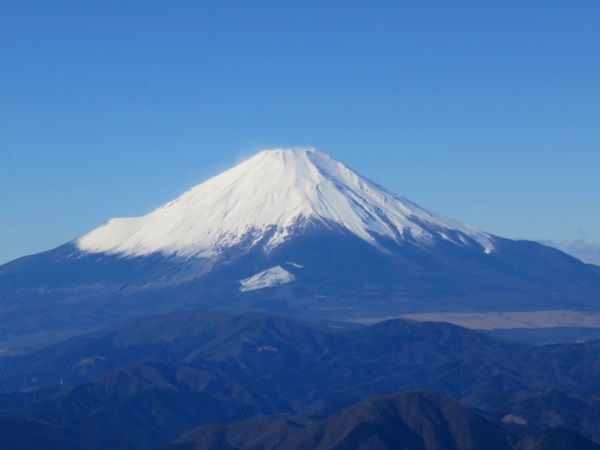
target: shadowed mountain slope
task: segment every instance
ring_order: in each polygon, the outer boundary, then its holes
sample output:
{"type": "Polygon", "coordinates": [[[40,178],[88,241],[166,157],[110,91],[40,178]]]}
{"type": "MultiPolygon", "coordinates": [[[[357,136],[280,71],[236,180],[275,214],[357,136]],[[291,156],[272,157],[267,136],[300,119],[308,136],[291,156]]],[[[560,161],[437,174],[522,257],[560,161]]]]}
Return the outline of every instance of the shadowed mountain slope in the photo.
{"type": "Polygon", "coordinates": [[[410,389],[426,389],[454,399],[479,410],[516,434],[533,433],[559,424],[600,440],[600,427],[591,419],[597,415],[593,394],[600,389],[600,346],[580,344],[535,347],[509,342],[449,324],[391,320],[371,326],[338,331],[285,318],[256,313],[234,316],[204,310],[188,313],[177,312],[134,320],[58,344],[30,355],[0,358],[0,385],[5,393],[0,395],[0,427],[15,438],[28,440],[30,426],[32,439],[39,432],[78,436],[76,442],[104,442],[110,448],[147,448],[176,439],[182,433],[201,424],[229,422],[259,415],[290,413],[323,418],[364,399],[410,389]],[[561,393],[565,401],[544,400],[552,391],[561,393]],[[577,397],[588,399],[573,403],[577,397]]]}
{"type": "Polygon", "coordinates": [[[300,418],[255,419],[228,425],[216,425],[200,427],[184,436],[173,445],[165,448],[171,450],[263,449],[316,450],[471,450],[481,449],[492,450],[539,450],[546,449],[567,450],[600,449],[600,446],[574,433],[564,430],[550,430],[535,437],[519,439],[454,401],[426,392],[406,392],[390,396],[371,399],[356,404],[331,417],[318,422],[308,423],[300,418]]]}

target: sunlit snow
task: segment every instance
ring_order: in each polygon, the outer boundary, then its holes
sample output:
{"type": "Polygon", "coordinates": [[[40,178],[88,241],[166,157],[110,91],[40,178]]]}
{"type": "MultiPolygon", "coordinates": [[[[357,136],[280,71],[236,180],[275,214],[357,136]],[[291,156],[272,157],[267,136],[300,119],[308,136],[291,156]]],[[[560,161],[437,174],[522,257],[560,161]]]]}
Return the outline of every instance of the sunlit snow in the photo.
{"type": "Polygon", "coordinates": [[[487,253],[493,249],[493,238],[486,233],[431,212],[382,188],[351,170],[322,152],[311,149],[296,150],[276,149],[261,152],[243,163],[195,187],[178,198],[143,217],[114,219],[75,241],[81,250],[89,252],[104,252],[138,256],[159,252],[169,255],[208,257],[217,256],[222,249],[242,244],[247,246],[262,245],[267,252],[293,235],[293,229],[314,222],[340,225],[371,244],[376,244],[376,235],[396,240],[409,239],[426,246],[432,244],[434,237],[442,234],[457,245],[467,245],[466,240],[473,240],[487,253]]]}
{"type": "Polygon", "coordinates": [[[240,282],[241,285],[240,290],[244,292],[280,285],[293,281],[295,277],[280,266],[277,266],[261,272],[240,282]]]}

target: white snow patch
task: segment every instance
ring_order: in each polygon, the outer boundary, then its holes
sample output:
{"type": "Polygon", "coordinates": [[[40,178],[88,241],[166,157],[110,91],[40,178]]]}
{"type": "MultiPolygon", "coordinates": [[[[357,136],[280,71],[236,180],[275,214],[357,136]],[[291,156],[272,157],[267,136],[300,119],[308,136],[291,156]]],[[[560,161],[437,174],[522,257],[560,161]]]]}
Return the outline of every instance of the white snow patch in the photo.
{"type": "Polygon", "coordinates": [[[296,278],[280,266],[277,266],[261,272],[251,277],[245,279],[240,282],[240,291],[244,292],[276,286],[288,283],[294,280],[296,278]]]}
{"type": "Polygon", "coordinates": [[[407,235],[424,246],[434,245],[434,236],[462,235],[466,238],[454,243],[462,246],[471,240],[477,242],[483,251],[492,251],[494,239],[491,235],[429,211],[380,187],[323,153],[312,149],[297,150],[278,149],[261,152],[245,162],[195,187],[178,198],[143,217],[113,219],[75,241],[81,251],[96,253],[103,252],[128,256],[142,256],[157,252],[184,257],[217,257],[224,249],[241,244],[248,247],[260,245],[268,252],[288,239],[296,228],[315,222],[339,225],[375,246],[377,235],[399,241],[407,235]]]}

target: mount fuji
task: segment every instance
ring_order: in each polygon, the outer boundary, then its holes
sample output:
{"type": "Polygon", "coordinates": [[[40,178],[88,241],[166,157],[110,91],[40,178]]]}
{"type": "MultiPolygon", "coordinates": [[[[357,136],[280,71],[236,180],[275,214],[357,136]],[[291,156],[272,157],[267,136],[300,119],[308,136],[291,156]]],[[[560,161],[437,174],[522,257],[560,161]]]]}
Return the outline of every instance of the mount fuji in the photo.
{"type": "Polygon", "coordinates": [[[94,230],[54,250],[12,261],[0,267],[0,347],[7,352],[20,352],[136,315],[204,307],[233,312],[264,310],[281,314],[340,321],[390,317],[411,313],[472,311],[481,312],[554,310],[599,311],[600,307],[600,267],[586,264],[555,249],[527,241],[515,241],[497,237],[425,209],[382,188],[323,153],[312,149],[293,150],[279,149],[260,152],[247,161],[195,187],[178,198],[143,217],[113,219],[94,230]]]}
{"type": "Polygon", "coordinates": [[[314,150],[279,150],[260,153],[244,163],[194,188],[177,199],[144,217],[112,220],[76,241],[80,250],[93,253],[107,253],[128,256],[144,256],[157,252],[167,255],[206,258],[217,256],[227,248],[243,245],[248,248],[260,245],[267,254],[283,243],[299,230],[315,225],[344,229],[376,247],[378,240],[385,238],[397,242],[411,240],[426,245],[432,245],[437,235],[458,245],[477,245],[489,253],[493,248],[492,237],[475,229],[437,215],[390,193],[354,172],[325,154],[314,150]]]}

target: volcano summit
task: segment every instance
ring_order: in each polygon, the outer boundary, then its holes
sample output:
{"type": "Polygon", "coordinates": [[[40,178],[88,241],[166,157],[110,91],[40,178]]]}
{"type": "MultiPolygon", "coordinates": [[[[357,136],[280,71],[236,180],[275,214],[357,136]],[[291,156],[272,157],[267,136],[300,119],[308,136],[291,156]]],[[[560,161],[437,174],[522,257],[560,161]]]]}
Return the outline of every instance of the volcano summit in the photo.
{"type": "Polygon", "coordinates": [[[216,256],[225,249],[249,242],[251,247],[260,243],[266,253],[292,237],[296,231],[316,226],[332,229],[341,228],[374,245],[380,238],[398,242],[408,240],[425,246],[432,245],[437,236],[460,245],[476,245],[489,253],[493,248],[492,237],[475,229],[435,214],[389,192],[351,170],[322,152],[314,150],[289,150],[277,149],[261,152],[251,159],[192,189],[177,199],[144,217],[127,219],[114,219],[76,241],[78,248],[85,252],[120,254],[126,256],[142,256],[154,253],[204,258],[216,256]]]}
{"type": "Polygon", "coordinates": [[[0,267],[0,341],[11,351],[47,343],[134,315],[207,306],[232,313],[256,309],[291,315],[336,320],[359,320],[410,313],[467,311],[478,312],[560,310],[597,311],[600,298],[600,268],[583,263],[555,249],[527,241],[514,241],[497,237],[432,212],[386,190],[319,151],[278,149],[261,152],[243,163],[195,187],[173,201],[143,217],[115,219],[57,249],[13,261],[0,267]]]}

